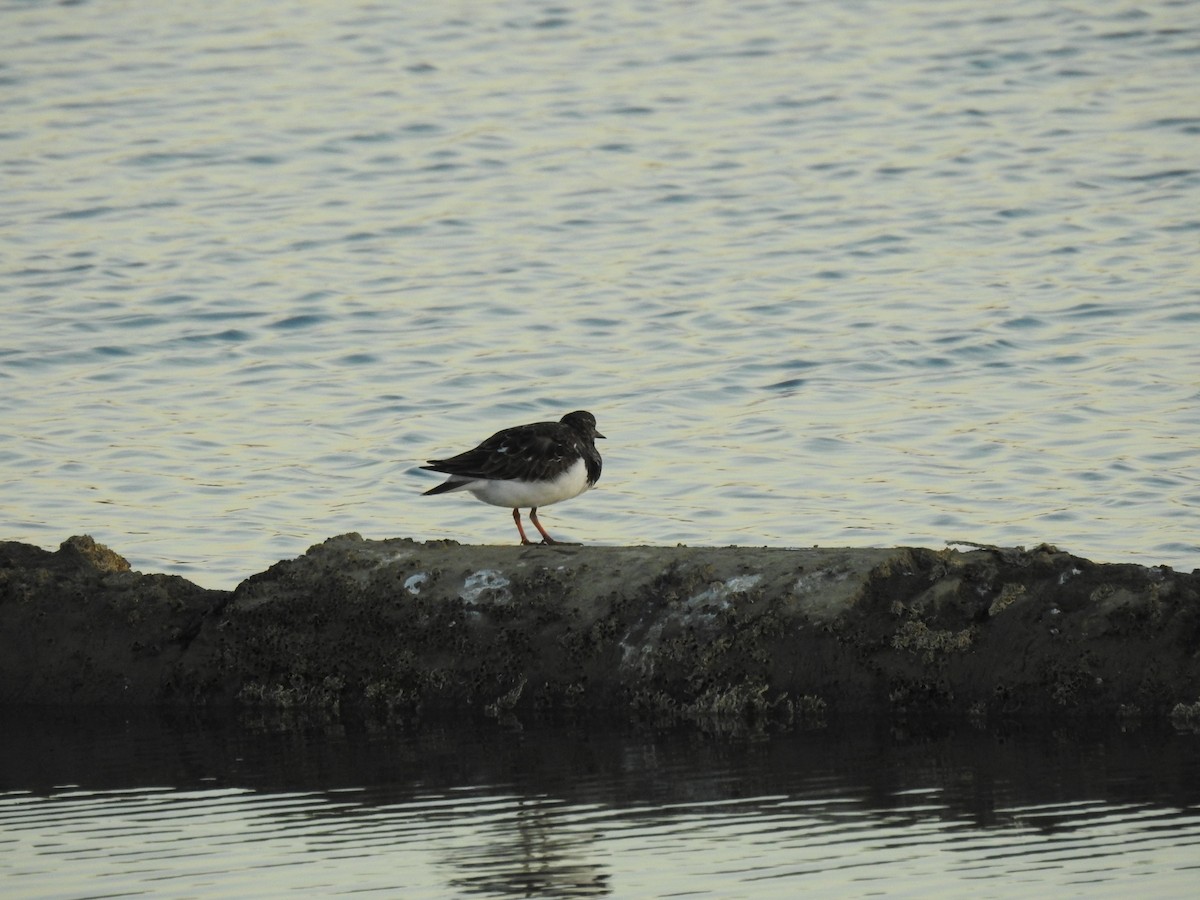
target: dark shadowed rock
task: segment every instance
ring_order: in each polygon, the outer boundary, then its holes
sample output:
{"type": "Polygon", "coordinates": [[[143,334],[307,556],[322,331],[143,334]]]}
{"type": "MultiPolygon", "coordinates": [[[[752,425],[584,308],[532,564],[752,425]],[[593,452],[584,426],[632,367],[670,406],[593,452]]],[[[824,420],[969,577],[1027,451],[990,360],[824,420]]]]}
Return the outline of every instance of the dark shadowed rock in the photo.
{"type": "Polygon", "coordinates": [[[205,590],[178,576],[135,574],[125,559],[86,536],[67,539],[56,552],[14,542],[0,542],[0,702],[23,702],[148,704],[175,698],[174,672],[205,616],[220,607],[229,593],[205,590]]]}
{"type": "Polygon", "coordinates": [[[654,718],[748,717],[767,721],[844,712],[1165,716],[1200,699],[1200,575],[1129,565],[1099,565],[1051,548],[969,550],[463,546],[453,542],[367,541],[353,534],[331,539],[242,583],[232,594],[202,590],[179,578],[131,573],[119,556],[77,537],[53,554],[20,544],[0,545],[0,671],[4,700],[223,703],[335,709],[352,706],[395,711],[464,707],[497,715],[530,710],[619,709],[654,718]]]}

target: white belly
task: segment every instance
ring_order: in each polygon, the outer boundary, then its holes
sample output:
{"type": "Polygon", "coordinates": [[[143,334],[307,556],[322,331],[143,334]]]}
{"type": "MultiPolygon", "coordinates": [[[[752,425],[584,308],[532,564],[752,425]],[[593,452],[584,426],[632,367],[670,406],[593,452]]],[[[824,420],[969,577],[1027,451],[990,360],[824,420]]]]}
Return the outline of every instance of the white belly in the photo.
{"type": "Polygon", "coordinates": [[[587,490],[587,472],[585,462],[581,459],[551,482],[530,482],[499,480],[477,480],[464,485],[463,489],[468,491],[481,501],[494,505],[509,508],[525,508],[540,507],[575,497],[587,490]]]}

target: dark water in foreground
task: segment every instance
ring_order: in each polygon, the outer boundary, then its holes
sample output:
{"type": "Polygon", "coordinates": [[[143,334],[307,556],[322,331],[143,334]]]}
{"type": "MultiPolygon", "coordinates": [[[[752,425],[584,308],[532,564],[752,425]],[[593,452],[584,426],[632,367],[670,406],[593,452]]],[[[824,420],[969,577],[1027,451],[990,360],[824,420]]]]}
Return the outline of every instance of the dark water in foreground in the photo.
{"type": "Polygon", "coordinates": [[[1200,737],[1144,728],[1128,733],[1046,728],[998,733],[963,725],[914,728],[882,723],[755,736],[578,725],[537,726],[480,722],[411,726],[146,716],[115,712],[25,710],[0,714],[0,876],[6,896],[71,898],[145,895],[183,897],[368,894],[410,897],[663,897],[782,897],[815,890],[826,896],[1073,896],[1189,896],[1200,878],[1200,737]]]}

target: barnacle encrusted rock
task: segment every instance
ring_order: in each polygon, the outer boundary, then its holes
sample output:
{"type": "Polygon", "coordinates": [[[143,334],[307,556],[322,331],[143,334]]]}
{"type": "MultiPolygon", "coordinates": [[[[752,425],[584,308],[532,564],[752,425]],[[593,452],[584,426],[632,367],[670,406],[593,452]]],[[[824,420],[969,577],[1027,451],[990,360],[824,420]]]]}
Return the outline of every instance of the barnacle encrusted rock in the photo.
{"type": "Polygon", "coordinates": [[[506,716],[532,710],[619,710],[653,718],[739,717],[773,721],[838,713],[1032,714],[1178,717],[1200,697],[1200,572],[1094,563],[1050,547],[947,549],[681,547],[467,546],[448,541],[370,540],[351,534],[334,537],[245,581],[233,592],[204,590],[177,576],[136,574],[120,556],[86,537],[71,538],[53,553],[23,544],[0,543],[0,701],[265,705],[340,710],[350,706],[389,712],[453,708],[506,716]]]}

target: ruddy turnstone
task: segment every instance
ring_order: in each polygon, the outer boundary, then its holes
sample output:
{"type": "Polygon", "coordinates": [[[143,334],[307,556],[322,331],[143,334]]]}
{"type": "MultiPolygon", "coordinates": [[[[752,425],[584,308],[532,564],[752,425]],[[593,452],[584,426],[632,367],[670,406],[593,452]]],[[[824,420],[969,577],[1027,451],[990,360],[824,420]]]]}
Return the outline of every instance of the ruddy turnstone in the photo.
{"type": "Polygon", "coordinates": [[[470,450],[444,460],[433,460],[420,468],[448,474],[450,478],[423,494],[428,495],[464,490],[488,504],[510,508],[523,545],[531,544],[521,523],[519,508],[530,508],[529,517],[547,545],[557,543],[539,523],[537,508],[575,497],[594,486],[601,476],[602,460],[594,439],[606,437],[597,431],[595,417],[588,411],[573,411],[557,422],[539,422],[501,430],[470,450]]]}

